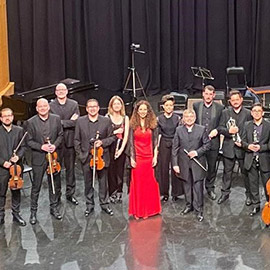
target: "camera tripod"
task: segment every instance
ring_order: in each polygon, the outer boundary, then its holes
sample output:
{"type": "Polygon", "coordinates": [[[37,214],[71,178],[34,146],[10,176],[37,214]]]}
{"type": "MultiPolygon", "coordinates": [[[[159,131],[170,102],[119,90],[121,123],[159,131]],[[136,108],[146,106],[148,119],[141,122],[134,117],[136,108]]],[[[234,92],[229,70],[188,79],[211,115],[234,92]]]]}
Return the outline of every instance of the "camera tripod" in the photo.
{"type": "Polygon", "coordinates": [[[142,53],[142,54],[146,53],[144,51],[140,51],[136,49],[131,46],[131,67],[128,68],[129,70],[128,76],[127,76],[124,87],[124,91],[132,91],[133,98],[137,100],[137,96],[136,92],[140,90],[141,90],[143,94],[145,99],[147,99],[145,92],[138,74],[135,67],[135,52],[142,53]],[[131,88],[128,88],[128,86],[131,82],[131,88]]]}

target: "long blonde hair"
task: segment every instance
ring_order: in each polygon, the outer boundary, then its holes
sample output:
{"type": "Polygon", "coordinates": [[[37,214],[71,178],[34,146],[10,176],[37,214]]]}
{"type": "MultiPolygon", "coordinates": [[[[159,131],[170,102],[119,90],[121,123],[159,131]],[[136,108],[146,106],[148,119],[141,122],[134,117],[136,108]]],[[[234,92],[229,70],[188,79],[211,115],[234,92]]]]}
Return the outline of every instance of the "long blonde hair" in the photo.
{"type": "Polygon", "coordinates": [[[121,97],[117,95],[116,95],[112,97],[109,102],[108,109],[108,115],[112,115],[114,111],[113,110],[113,104],[115,100],[119,100],[122,106],[121,111],[120,109],[120,114],[123,116],[125,116],[126,112],[125,114],[125,106],[123,101],[121,97]]]}
{"type": "Polygon", "coordinates": [[[145,126],[146,130],[148,128],[153,129],[157,127],[157,119],[155,114],[149,102],[145,100],[141,100],[136,103],[131,117],[130,124],[131,127],[134,131],[137,127],[141,126],[140,121],[140,117],[138,113],[138,110],[140,106],[144,104],[145,105],[147,106],[147,114],[145,120],[145,126]]]}

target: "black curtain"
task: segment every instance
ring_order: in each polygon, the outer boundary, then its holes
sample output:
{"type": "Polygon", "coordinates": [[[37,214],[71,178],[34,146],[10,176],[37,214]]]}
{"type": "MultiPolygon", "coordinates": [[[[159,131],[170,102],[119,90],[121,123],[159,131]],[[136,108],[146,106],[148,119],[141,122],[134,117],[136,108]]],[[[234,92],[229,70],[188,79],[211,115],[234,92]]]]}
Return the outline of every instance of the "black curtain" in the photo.
{"type": "Polygon", "coordinates": [[[23,91],[54,83],[65,78],[75,78],[84,81],[93,81],[105,89],[114,90],[119,90],[123,88],[131,60],[129,47],[132,42],[141,44],[141,49],[146,51],[145,55],[139,53],[135,55],[135,65],[144,87],[149,95],[167,90],[176,90],[180,92],[193,86],[194,80],[190,67],[195,66],[205,67],[211,70],[215,79],[212,83],[217,88],[225,88],[225,69],[229,66],[244,66],[247,74],[248,82],[250,86],[270,85],[270,29],[270,0],[264,0],[37,0],[7,0],[9,40],[10,68],[11,80],[16,82],[16,91],[23,91]]]}

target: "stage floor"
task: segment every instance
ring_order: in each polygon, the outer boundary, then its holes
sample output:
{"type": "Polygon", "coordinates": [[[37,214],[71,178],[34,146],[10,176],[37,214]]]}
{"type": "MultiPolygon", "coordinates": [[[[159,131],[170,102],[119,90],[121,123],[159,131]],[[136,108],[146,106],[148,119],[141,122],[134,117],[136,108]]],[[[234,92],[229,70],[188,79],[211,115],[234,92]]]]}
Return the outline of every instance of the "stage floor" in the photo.
{"type": "MultiPolygon", "coordinates": [[[[84,270],[93,269],[138,270],[193,269],[204,270],[235,269],[240,270],[257,269],[270,269],[270,228],[266,228],[262,222],[259,214],[254,217],[247,216],[251,208],[244,205],[245,197],[242,179],[235,173],[230,199],[220,206],[206,197],[204,210],[205,220],[200,224],[193,213],[181,217],[180,212],[185,206],[184,197],[176,202],[169,201],[163,204],[163,210],[161,215],[144,220],[137,221],[128,217],[128,198],[126,185],[122,204],[112,205],[115,216],[111,217],[100,211],[97,196],[95,212],[87,218],[84,217],[85,204],[83,180],[79,168],[76,169],[77,183],[76,196],[79,200],[79,206],[74,206],[66,202],[63,195],[61,210],[63,214],[63,221],[54,220],[49,213],[48,192],[45,178],[39,200],[38,218],[39,222],[32,227],[29,223],[30,189],[26,189],[22,195],[22,215],[27,221],[27,227],[20,227],[12,222],[10,207],[10,193],[8,193],[6,216],[6,223],[0,227],[0,270],[39,269],[84,270]]],[[[223,170],[219,170],[217,181],[217,193],[220,194],[221,174],[223,170]]],[[[30,181],[26,178],[26,186],[30,181]]],[[[263,197],[262,206],[265,200],[263,197]]]]}

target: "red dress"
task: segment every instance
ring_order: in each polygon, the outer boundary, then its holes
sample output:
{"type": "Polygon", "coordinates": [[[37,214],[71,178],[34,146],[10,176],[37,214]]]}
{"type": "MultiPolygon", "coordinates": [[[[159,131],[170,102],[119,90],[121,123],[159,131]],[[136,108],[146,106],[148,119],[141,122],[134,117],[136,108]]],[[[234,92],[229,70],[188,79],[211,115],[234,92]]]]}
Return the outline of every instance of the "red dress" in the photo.
{"type": "Polygon", "coordinates": [[[155,178],[154,173],[154,169],[152,166],[153,153],[152,140],[152,133],[151,129],[147,129],[144,133],[141,128],[137,128],[134,132],[134,144],[136,159],[136,168],[132,168],[131,175],[130,191],[129,200],[129,215],[133,215],[139,217],[146,217],[155,215],[160,213],[161,209],[159,187],[158,183],[155,178]]]}

